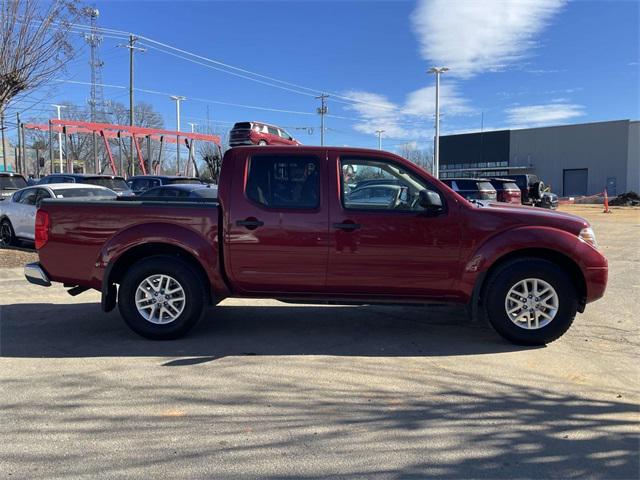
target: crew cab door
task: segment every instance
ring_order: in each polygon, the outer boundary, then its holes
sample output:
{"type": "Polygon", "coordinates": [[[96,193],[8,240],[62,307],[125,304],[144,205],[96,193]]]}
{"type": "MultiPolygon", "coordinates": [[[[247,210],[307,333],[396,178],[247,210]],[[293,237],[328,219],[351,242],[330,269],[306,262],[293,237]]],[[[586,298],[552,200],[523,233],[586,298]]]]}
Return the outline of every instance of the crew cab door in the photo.
{"type": "Polygon", "coordinates": [[[330,208],[330,240],[327,282],[327,292],[339,295],[379,297],[443,298],[447,296],[458,269],[460,246],[460,227],[456,221],[456,204],[446,204],[444,196],[427,176],[399,161],[384,155],[348,156],[341,157],[337,152],[330,152],[329,167],[334,171],[332,178],[341,180],[330,184],[332,202],[330,208]],[[419,203],[420,190],[432,190],[440,196],[444,208],[439,214],[428,213],[419,203]]]}
{"type": "Polygon", "coordinates": [[[325,286],[328,242],[328,202],[325,190],[327,175],[326,161],[315,155],[295,153],[293,149],[289,152],[267,152],[263,149],[253,154],[247,149],[246,157],[235,157],[233,181],[225,214],[225,234],[226,244],[225,265],[234,289],[246,293],[320,293],[325,286]]]}

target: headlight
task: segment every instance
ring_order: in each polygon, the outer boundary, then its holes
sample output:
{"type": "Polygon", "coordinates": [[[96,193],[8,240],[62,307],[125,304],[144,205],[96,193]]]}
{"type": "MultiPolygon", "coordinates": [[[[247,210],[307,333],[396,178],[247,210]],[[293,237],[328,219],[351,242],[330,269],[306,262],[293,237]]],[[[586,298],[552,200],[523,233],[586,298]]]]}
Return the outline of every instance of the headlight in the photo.
{"type": "Polygon", "coordinates": [[[598,245],[595,234],[592,228],[588,227],[581,230],[579,234],[579,238],[586,243],[597,249],[598,245]]]}

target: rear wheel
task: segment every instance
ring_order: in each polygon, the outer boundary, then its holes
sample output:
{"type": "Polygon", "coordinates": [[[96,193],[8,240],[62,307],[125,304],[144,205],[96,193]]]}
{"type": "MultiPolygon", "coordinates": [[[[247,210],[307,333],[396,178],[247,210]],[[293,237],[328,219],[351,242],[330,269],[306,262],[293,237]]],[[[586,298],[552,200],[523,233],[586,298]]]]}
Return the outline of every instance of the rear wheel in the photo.
{"type": "Polygon", "coordinates": [[[260,140],[258,143],[258,145],[263,146],[267,145],[267,142],[264,140],[260,140]]]}
{"type": "Polygon", "coordinates": [[[488,281],[484,303],[490,323],[499,334],[514,343],[528,345],[540,345],[552,342],[561,336],[569,329],[576,315],[578,304],[577,292],[569,275],[559,265],[546,260],[534,258],[522,258],[505,263],[496,270],[488,281]]]}
{"type": "Polygon", "coordinates": [[[16,239],[15,237],[15,233],[12,226],[11,222],[7,219],[3,219],[0,223],[0,248],[5,248],[10,246],[14,244],[16,239]]]}
{"type": "Polygon", "coordinates": [[[118,295],[118,306],[121,314],[128,326],[138,334],[147,338],[160,340],[180,338],[196,325],[202,314],[205,303],[205,292],[201,278],[190,265],[177,258],[168,256],[153,256],[135,263],[127,273],[120,287],[118,295]]]}

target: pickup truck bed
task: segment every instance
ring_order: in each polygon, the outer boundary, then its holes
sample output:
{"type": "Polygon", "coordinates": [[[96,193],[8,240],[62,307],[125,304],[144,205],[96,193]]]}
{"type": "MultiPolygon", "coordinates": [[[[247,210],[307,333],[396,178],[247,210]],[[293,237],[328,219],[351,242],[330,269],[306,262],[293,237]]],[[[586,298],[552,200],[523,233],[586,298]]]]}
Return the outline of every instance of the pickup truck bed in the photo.
{"type": "Polygon", "coordinates": [[[54,200],[43,202],[36,218],[36,244],[41,262],[26,267],[27,278],[34,283],[63,282],[76,294],[85,289],[101,290],[105,311],[118,305],[125,320],[136,332],[151,338],[175,338],[187,332],[200,318],[204,305],[229,297],[267,297],[295,301],[325,301],[351,303],[467,303],[474,315],[484,312],[498,333],[514,342],[536,344],[553,341],[568,329],[577,312],[604,294],[607,277],[607,260],[598,252],[592,230],[583,218],[521,206],[471,204],[422,169],[391,153],[370,150],[314,147],[238,147],[227,152],[223,161],[217,201],[141,201],[134,199],[87,203],[54,200]]]}

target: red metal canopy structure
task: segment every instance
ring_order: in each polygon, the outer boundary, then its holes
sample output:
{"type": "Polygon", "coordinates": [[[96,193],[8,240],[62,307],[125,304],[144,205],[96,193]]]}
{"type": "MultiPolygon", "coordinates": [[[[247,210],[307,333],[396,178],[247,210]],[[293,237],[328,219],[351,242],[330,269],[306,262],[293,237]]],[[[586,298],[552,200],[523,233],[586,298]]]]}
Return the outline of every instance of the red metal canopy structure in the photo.
{"type": "MultiPolygon", "coordinates": [[[[196,175],[198,175],[197,166],[195,160],[195,141],[213,142],[220,150],[221,144],[219,136],[206,134],[174,131],[151,128],[70,120],[51,119],[48,124],[22,124],[22,128],[49,132],[49,140],[51,167],[53,172],[53,134],[63,134],[65,146],[69,135],[80,134],[93,134],[95,141],[98,135],[103,139],[109,165],[114,175],[126,175],[122,157],[122,139],[130,138],[132,143],[131,158],[132,162],[134,148],[142,174],[152,173],[159,174],[162,167],[161,163],[162,153],[164,143],[173,143],[184,142],[189,151],[189,158],[185,165],[184,174],[188,172],[189,166],[193,165],[196,175]],[[109,142],[110,139],[117,139],[120,148],[119,169],[116,165],[109,142]],[[160,149],[157,160],[153,160],[151,153],[151,141],[160,141],[160,149]],[[147,143],[147,163],[145,164],[140,143],[145,138],[147,143]]],[[[99,167],[96,143],[94,140],[94,158],[97,171],[99,167]]],[[[67,157],[67,169],[73,172],[73,166],[67,157]]]]}

